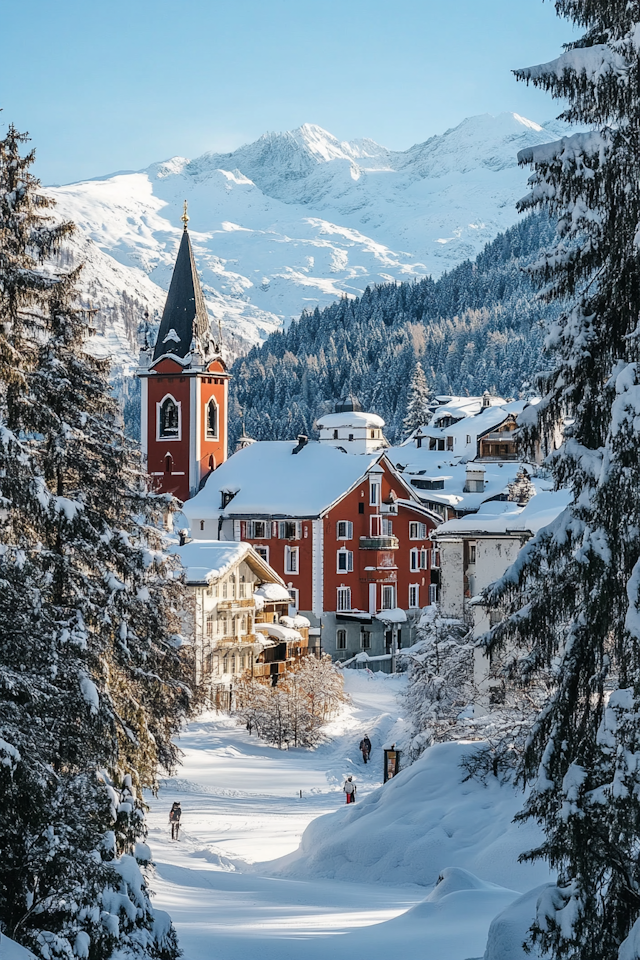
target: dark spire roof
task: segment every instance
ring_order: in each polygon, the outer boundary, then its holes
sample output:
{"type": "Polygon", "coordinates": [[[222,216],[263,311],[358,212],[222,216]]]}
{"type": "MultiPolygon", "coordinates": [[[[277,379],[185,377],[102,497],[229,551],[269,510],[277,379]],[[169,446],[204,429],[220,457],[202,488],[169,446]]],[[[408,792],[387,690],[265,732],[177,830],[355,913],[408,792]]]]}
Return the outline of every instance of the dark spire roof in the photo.
{"type": "Polygon", "coordinates": [[[345,394],[335,405],[335,413],[352,412],[361,412],[362,408],[359,402],[355,396],[345,394]]]}
{"type": "Polygon", "coordinates": [[[153,356],[153,362],[165,354],[172,354],[183,359],[188,355],[194,338],[200,341],[204,347],[210,339],[210,324],[193,254],[186,223],[184,229],[160,326],[153,356]]]}

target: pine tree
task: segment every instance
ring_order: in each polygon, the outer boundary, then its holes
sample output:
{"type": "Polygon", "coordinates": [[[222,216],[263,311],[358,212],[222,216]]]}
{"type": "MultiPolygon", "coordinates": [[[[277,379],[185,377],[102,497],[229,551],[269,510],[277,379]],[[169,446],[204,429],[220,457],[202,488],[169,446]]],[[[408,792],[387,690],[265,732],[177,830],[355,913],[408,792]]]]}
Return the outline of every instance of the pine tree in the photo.
{"type": "Polygon", "coordinates": [[[403,422],[403,429],[406,437],[419,427],[427,424],[430,418],[429,403],[431,396],[421,363],[417,360],[414,370],[408,394],[406,413],[403,422]]]}
{"type": "Polygon", "coordinates": [[[530,438],[549,436],[562,417],[570,416],[563,446],[551,460],[557,483],[573,487],[574,501],[562,516],[523,550],[517,563],[491,591],[488,599],[509,604],[510,618],[496,629],[490,641],[495,648],[508,641],[525,649],[518,666],[524,679],[545,665],[555,670],[556,688],[531,734],[522,772],[533,788],[523,814],[541,822],[546,837],[541,847],[526,856],[546,858],[558,875],[557,885],[541,899],[532,938],[557,960],[608,960],[640,957],[640,871],[637,840],[640,833],[640,541],[640,254],[637,243],[640,218],[640,4],[635,0],[556,0],[556,11],[586,31],[554,62],[520,71],[519,77],[569,101],[563,118],[591,130],[521,153],[521,162],[533,164],[532,189],[521,208],[544,207],[558,220],[560,239],[536,269],[549,297],[570,297],[571,307],[552,328],[547,340],[554,364],[541,381],[544,394],[538,425],[530,438]]]}
{"type": "Polygon", "coordinates": [[[163,552],[159,526],[169,501],[146,493],[139,455],[123,434],[119,413],[110,393],[107,365],[87,354],[84,344],[89,332],[84,314],[74,307],[76,274],[57,274],[46,260],[72,228],[68,224],[52,229],[39,211],[47,206],[29,169],[34,154],[20,158],[19,148],[26,138],[11,128],[0,146],[0,579],[0,801],[0,918],[6,931],[45,959],[81,957],[104,960],[113,954],[171,959],[178,954],[172,925],[156,921],[139,863],[148,862],[140,788],[154,785],[158,764],[170,770],[177,758],[171,738],[190,709],[190,661],[180,652],[179,619],[183,591],[174,566],[163,552]]]}

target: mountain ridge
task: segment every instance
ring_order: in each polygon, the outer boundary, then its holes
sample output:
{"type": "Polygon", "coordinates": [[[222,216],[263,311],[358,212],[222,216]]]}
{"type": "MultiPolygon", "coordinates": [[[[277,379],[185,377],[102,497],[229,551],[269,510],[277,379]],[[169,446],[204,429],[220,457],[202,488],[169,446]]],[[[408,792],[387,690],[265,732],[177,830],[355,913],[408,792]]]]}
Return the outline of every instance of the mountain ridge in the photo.
{"type": "MultiPolygon", "coordinates": [[[[94,291],[94,304],[104,315],[103,327],[110,337],[108,301],[121,299],[128,275],[143,313],[161,313],[180,236],[183,199],[189,199],[190,231],[210,316],[222,325],[227,349],[232,357],[282,327],[306,309],[325,306],[345,295],[360,296],[367,285],[439,275],[478,254],[485,243],[516,222],[515,202],[526,192],[527,172],[517,167],[516,153],[524,146],[553,140],[559,132],[556,122],[542,126],[517,114],[475,116],[405,151],[393,151],[366,138],[342,142],[318,125],[305,124],[293,131],[263,134],[258,140],[225,154],[207,152],[193,159],[175,156],[132,173],[121,173],[48,190],[58,203],[58,214],[78,223],[77,255],[95,245],[83,276],[84,292],[94,291]]],[[[128,346],[119,335],[118,342],[124,363],[128,346]]]]}

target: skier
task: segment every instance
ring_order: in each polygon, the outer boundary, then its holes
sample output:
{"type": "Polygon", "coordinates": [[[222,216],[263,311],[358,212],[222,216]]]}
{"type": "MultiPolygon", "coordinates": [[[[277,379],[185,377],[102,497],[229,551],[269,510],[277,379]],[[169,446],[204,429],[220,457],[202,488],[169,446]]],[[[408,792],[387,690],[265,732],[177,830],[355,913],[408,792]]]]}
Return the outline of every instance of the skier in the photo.
{"type": "Polygon", "coordinates": [[[366,764],[368,761],[372,747],[371,742],[366,734],[359,744],[359,748],[362,753],[364,763],[366,764]]]}
{"type": "Polygon", "coordinates": [[[169,813],[169,822],[171,825],[171,839],[177,841],[179,838],[179,833],[181,813],[180,802],[174,802],[169,813]]]}
{"type": "Polygon", "coordinates": [[[346,795],[346,804],[355,803],[356,789],[356,784],[352,781],[352,776],[348,776],[344,784],[343,789],[346,795]]]}

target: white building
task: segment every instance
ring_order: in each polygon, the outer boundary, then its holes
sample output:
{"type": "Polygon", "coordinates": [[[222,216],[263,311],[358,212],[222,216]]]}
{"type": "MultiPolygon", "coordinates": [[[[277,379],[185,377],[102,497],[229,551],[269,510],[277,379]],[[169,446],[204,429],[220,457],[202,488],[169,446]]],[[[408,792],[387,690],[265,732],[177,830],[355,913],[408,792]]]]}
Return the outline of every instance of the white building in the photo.
{"type": "Polygon", "coordinates": [[[345,397],[336,403],[334,413],[319,418],[316,423],[319,433],[319,440],[341,449],[350,454],[372,454],[388,446],[383,435],[384,420],[376,414],[363,412],[357,400],[352,397],[345,397]]]}
{"type": "Polygon", "coordinates": [[[298,617],[294,624],[288,617],[290,597],[280,577],[248,543],[199,540],[192,540],[171,550],[181,559],[192,598],[189,626],[195,649],[195,682],[208,688],[212,700],[219,706],[227,706],[229,688],[234,679],[248,670],[253,676],[268,677],[285,672],[289,662],[306,653],[308,645],[308,621],[298,617]]]}
{"type": "MultiPolygon", "coordinates": [[[[431,537],[440,547],[441,578],[440,611],[445,616],[467,620],[472,627],[474,640],[483,635],[501,618],[500,610],[489,610],[479,602],[479,595],[492,583],[501,577],[516,558],[523,545],[558,516],[571,500],[571,492],[567,490],[553,491],[547,488],[552,484],[535,481],[537,492],[525,506],[509,501],[494,501],[485,503],[477,513],[449,521],[438,527],[431,537]]],[[[476,648],[474,662],[474,681],[481,694],[490,690],[489,673],[490,663],[480,648],[476,648]]]]}

